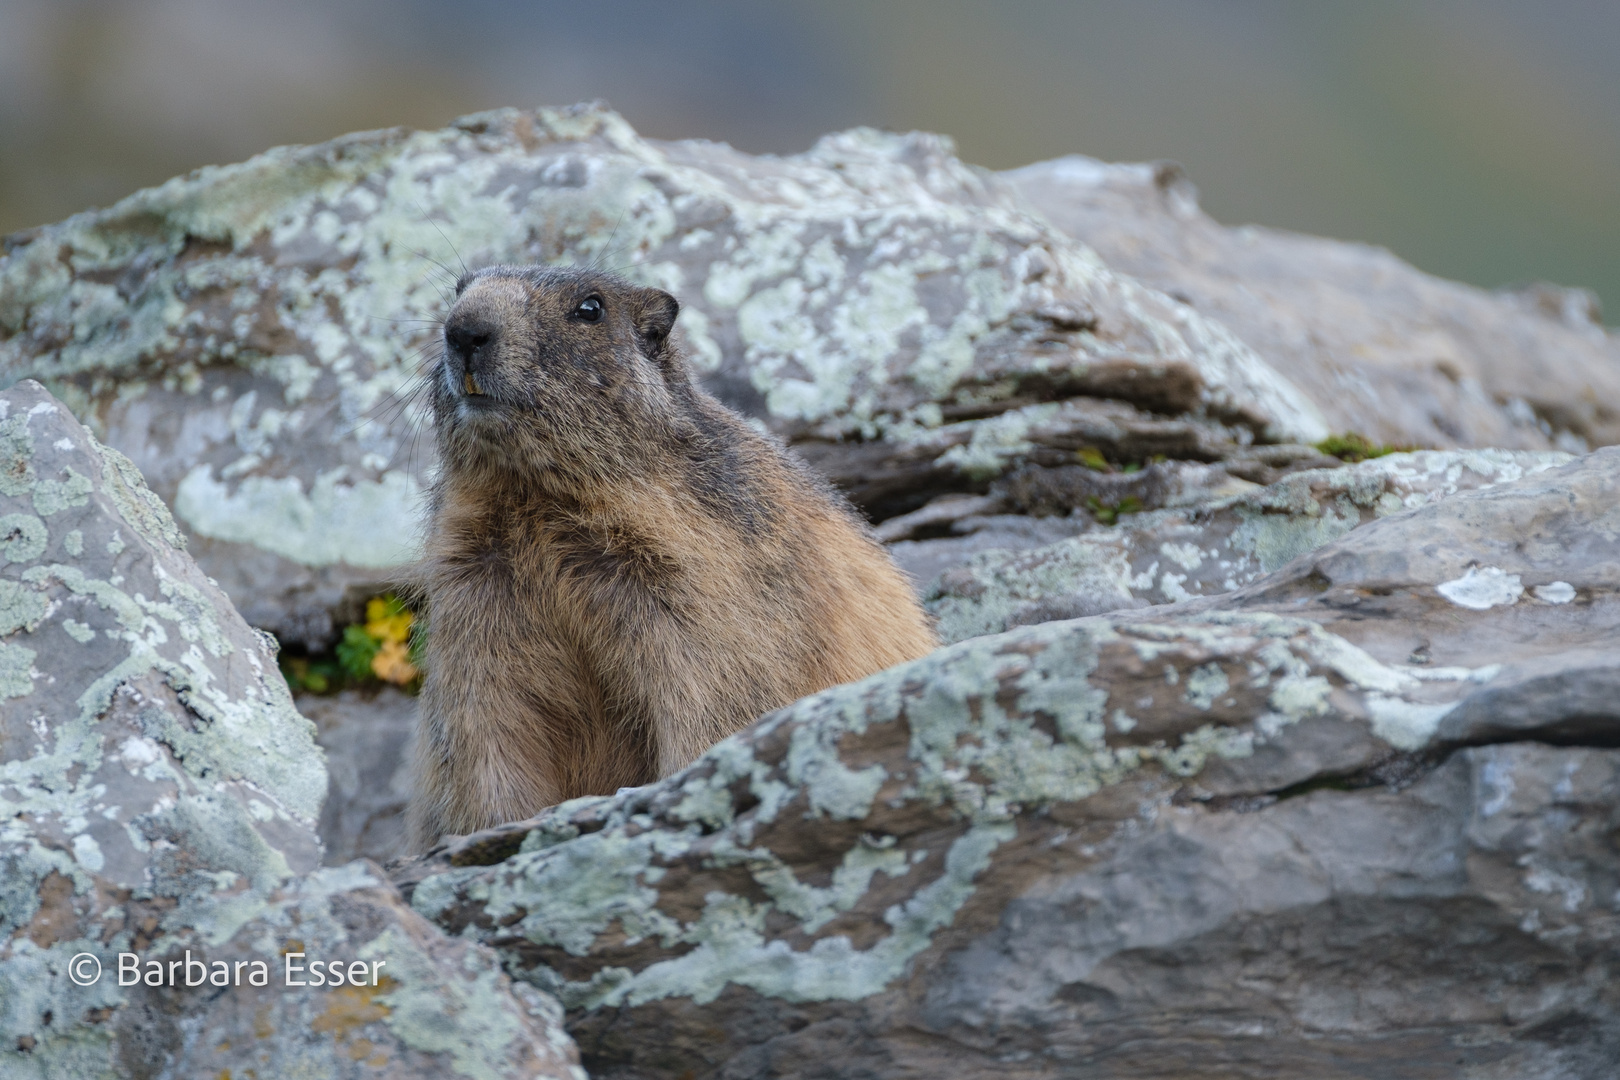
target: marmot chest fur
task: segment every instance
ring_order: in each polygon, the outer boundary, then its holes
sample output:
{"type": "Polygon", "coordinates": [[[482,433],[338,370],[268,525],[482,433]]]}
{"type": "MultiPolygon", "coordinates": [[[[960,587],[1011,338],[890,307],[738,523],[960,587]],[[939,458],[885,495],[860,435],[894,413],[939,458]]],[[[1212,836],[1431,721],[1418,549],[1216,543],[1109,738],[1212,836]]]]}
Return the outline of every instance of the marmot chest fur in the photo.
{"type": "Polygon", "coordinates": [[[415,845],[528,816],[556,802],[667,776],[762,713],[819,690],[925,654],[939,644],[907,581],[845,503],[770,440],[696,386],[669,336],[679,308],[673,297],[605,274],[572,269],[493,267],[464,277],[444,328],[445,352],[430,377],[439,460],[420,578],[429,626],[411,819],[415,845]]]}

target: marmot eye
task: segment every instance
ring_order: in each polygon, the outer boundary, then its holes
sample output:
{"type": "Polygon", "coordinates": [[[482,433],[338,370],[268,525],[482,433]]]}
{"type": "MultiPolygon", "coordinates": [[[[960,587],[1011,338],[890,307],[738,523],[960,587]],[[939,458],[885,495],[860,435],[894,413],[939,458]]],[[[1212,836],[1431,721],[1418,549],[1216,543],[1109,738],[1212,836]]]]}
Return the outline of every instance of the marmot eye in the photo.
{"type": "Polygon", "coordinates": [[[604,309],[601,299],[596,296],[591,296],[579,304],[573,313],[577,317],[588,322],[596,322],[602,317],[604,309]]]}

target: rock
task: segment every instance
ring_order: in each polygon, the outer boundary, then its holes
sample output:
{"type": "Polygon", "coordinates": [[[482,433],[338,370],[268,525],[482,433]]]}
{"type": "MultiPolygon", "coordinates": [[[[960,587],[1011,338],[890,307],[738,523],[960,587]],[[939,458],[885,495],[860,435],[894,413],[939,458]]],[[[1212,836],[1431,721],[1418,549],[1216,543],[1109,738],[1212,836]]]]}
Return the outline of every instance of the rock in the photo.
{"type": "Polygon", "coordinates": [[[1073,537],[1044,545],[1010,543],[998,549],[949,548],[936,557],[928,546],[961,543],[955,540],[925,541],[898,553],[907,566],[935,569],[939,575],[923,592],[944,641],[956,641],[1017,626],[1231,592],[1276,570],[1298,556],[1341,537],[1362,524],[1455,494],[1520,479],[1568,462],[1570,456],[1556,452],[1426,451],[1391,455],[1340,468],[1297,472],[1271,486],[1176,509],[1122,516],[1113,528],[1091,527],[1073,537]]]}
{"type": "Polygon", "coordinates": [[[971,516],[951,521],[950,532],[958,535],[922,540],[901,540],[889,544],[888,549],[898,565],[911,576],[920,593],[947,570],[968,562],[975,555],[987,552],[1004,553],[1042,547],[1084,533],[1096,524],[1087,516],[1035,518],[1020,515],[996,514],[984,516],[971,516]]]}
{"type": "Polygon", "coordinates": [[[319,827],[328,865],[340,865],[362,857],[384,864],[406,854],[404,815],[411,785],[410,745],[417,717],[417,699],[386,686],[370,696],[351,690],[329,697],[302,695],[296,704],[317,726],[316,738],[327,756],[330,781],[319,827]]]}
{"type": "Polygon", "coordinates": [[[937,136],[847,132],[785,159],[640,138],[612,112],[594,107],[480,114],[439,132],[371,132],[200,172],[7,242],[0,258],[0,378],[42,377],[116,451],[102,446],[35,382],[0,397],[0,1052],[8,1075],[582,1076],[562,1012],[597,1076],[1183,1075],[1607,1077],[1620,1053],[1613,971],[1620,932],[1620,660],[1616,660],[1620,450],[1564,454],[1620,440],[1617,349],[1586,293],[1541,286],[1495,295],[1431,280],[1373,249],[1213,224],[1175,170],[1065,160],[998,175],[964,166],[937,136]],[[443,295],[429,251],[452,261],[597,263],[681,295],[685,341],[706,386],[784,439],[871,515],[955,643],[932,656],[780,709],[665,782],[565,805],[378,871],[398,851],[413,701],[395,692],[303,700],[319,730],[297,715],[257,624],[315,650],[407,561],[430,459],[413,345],[431,349],[443,295]],[[124,952],[181,972],[265,968],[265,985],[78,984],[84,962],[124,952]],[[1439,448],[1343,466],[1312,445],[1331,430],[1439,448]],[[357,986],[284,986],[298,955],[367,966],[357,986]]]}
{"type": "Polygon", "coordinates": [[[200,965],[188,974],[205,987],[204,975],[233,978],[239,961],[246,979],[223,992],[189,986],[133,989],[121,1013],[118,1075],[377,1077],[509,1077],[586,1080],[556,1001],[531,987],[509,980],[488,948],[451,940],[407,907],[374,864],[355,863],[314,872],[273,895],[233,934],[186,955],[200,965]],[[252,986],[253,962],[268,961],[267,985],[252,986]],[[334,988],[328,973],[333,962],[341,969],[343,984],[334,988]]]}
{"type": "Polygon", "coordinates": [[[1382,248],[1303,236],[1260,227],[1223,228],[1200,210],[1192,183],[1174,164],[1111,165],[1074,155],[1001,174],[1056,225],[1096,250],[1107,263],[1220,322],[1306,392],[1337,432],[1354,432],[1394,445],[1576,450],[1620,442],[1620,342],[1601,326],[1595,299],[1588,291],[1535,284],[1517,293],[1496,294],[1422,274],[1382,248]]]}
{"type": "Polygon", "coordinates": [[[186,553],[179,529],[126,457],[100,444],[35,382],[22,382],[0,396],[0,771],[0,1075],[40,1078],[226,1074],[354,1076],[386,1064],[390,1075],[571,1076],[571,1046],[541,994],[509,986],[490,953],[451,941],[407,909],[380,873],[361,864],[316,873],[322,853],[315,829],[327,780],[311,724],[295,711],[268,638],[250,628],[186,553]],[[300,991],[282,985],[282,952],[297,940],[311,959],[384,959],[391,980],[375,987],[300,991]],[[184,985],[149,986],[132,978],[150,960],[184,985]],[[135,958],[127,984],[120,985],[119,954],[135,958]],[[243,986],[195,982],[216,973],[243,986]],[[264,969],[264,988],[252,986],[255,961],[264,969]]]}
{"type": "Polygon", "coordinates": [[[708,388],[789,439],[878,519],[913,510],[938,493],[976,491],[1014,464],[1073,462],[1075,449],[1218,460],[1258,441],[1313,441],[1328,433],[1316,406],[1221,325],[1113,270],[1029,209],[1010,183],[957,161],[943,138],[859,130],[827,137],[802,156],[753,158],[717,144],[644,141],[611,111],[594,107],[478,114],[440,132],[375,131],[312,147],[275,149],[244,164],[203,169],[100,210],[8,239],[0,265],[0,376],[41,378],[90,425],[135,461],[190,534],[194,557],[223,584],[248,620],[294,642],[322,648],[335,636],[331,612],[354,593],[379,590],[408,556],[428,454],[413,349],[430,347],[448,281],[433,262],[601,262],[680,295],[685,341],[708,388]]]}
{"type": "MultiPolygon", "coordinates": [[[[1088,465],[1026,466],[997,481],[986,496],[946,495],[935,499],[920,509],[883,522],[874,530],[879,539],[889,542],[922,537],[946,528],[953,532],[980,529],[986,516],[1000,516],[1025,521],[1067,516],[1075,518],[1074,528],[1087,528],[1093,519],[1110,520],[1120,514],[1164,507],[1188,506],[1250,491],[1257,485],[1232,475],[1227,467],[1176,461],[1155,463],[1132,471],[1112,472],[1088,465]]],[[[1328,457],[1329,467],[1337,468],[1342,462],[1328,457]]],[[[1313,465],[1322,457],[1312,453],[1313,465]]]]}
{"type": "MultiPolygon", "coordinates": [[[[1345,471],[1376,491],[1400,491],[1397,475],[1475,486],[1369,522],[1227,595],[983,636],[778,711],[659,784],[559,806],[533,820],[462,838],[399,871],[414,908],[448,930],[496,947],[509,972],[559,996],[594,1077],[1189,1075],[1607,1077],[1620,1053],[1616,829],[1620,822],[1620,712],[1613,641],[1620,614],[1620,449],[1547,469],[1498,454],[1476,482],[1433,455],[1345,471]]],[[[1294,495],[1316,502],[1320,477],[1293,477],[1294,495]]]]}

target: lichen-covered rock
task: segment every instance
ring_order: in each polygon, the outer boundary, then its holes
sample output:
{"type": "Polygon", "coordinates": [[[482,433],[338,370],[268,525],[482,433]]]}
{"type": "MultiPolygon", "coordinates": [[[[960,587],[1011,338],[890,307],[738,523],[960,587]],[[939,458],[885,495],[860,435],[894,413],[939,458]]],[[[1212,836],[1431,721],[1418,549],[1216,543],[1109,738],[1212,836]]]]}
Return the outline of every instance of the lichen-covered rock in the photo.
{"type": "Polygon", "coordinates": [[[1620,442],[1620,340],[1603,328],[1591,292],[1541,285],[1499,295],[1422,274],[1384,249],[1255,227],[1223,228],[1199,210],[1195,188],[1174,164],[1112,165],[1074,155],[1000,174],[1056,224],[1097,251],[1105,261],[1224,325],[1310,395],[1336,431],[1354,431],[1394,445],[1578,450],[1620,442]]]}
{"type": "MultiPolygon", "coordinates": [[[[1296,557],[1339,538],[1365,523],[1463,492],[1517,480],[1567,463],[1571,456],[1557,452],[1425,451],[1388,456],[1334,469],[1299,472],[1267,487],[1181,508],[1122,516],[1113,528],[1089,528],[1075,536],[1042,546],[1009,544],[999,549],[965,553],[960,565],[945,570],[924,590],[925,600],[945,641],[956,641],[1017,626],[1228,593],[1274,571],[1296,557]]],[[[959,540],[916,541],[900,552],[903,564],[922,565],[932,546],[962,552],[959,540]]]]}
{"type": "Polygon", "coordinates": [[[181,959],[180,986],[132,987],[117,1020],[121,1045],[116,1075],[319,1077],[325,1080],[386,1076],[391,1078],[508,1077],[529,1080],[585,1080],[573,1042],[562,1027],[563,1012],[553,998],[505,976],[494,953],[479,945],[453,941],[406,906],[376,866],[360,862],[315,872],[271,896],[232,933],[199,943],[187,954],[171,948],[162,960],[181,959]],[[265,985],[253,985],[253,964],[267,967],[265,985]],[[235,982],[238,963],[245,977],[235,982]]]}
{"type": "Polygon", "coordinates": [[[778,711],[659,785],[561,805],[536,819],[463,838],[401,872],[416,911],[500,950],[509,971],[558,995],[597,1077],[1175,1075],[1607,1077],[1620,1050],[1620,1000],[1610,974],[1620,959],[1620,869],[1611,840],[1620,819],[1616,631],[1620,616],[1620,449],[1383,517],[1226,596],[979,637],[778,711]]]}
{"type": "Polygon", "coordinates": [[[540,995],[523,988],[514,996],[490,955],[449,942],[402,904],[390,885],[358,864],[300,879],[321,862],[316,829],[327,777],[312,725],[295,711],[268,640],[248,626],[185,552],[181,532],[126,458],[100,444],[35,382],[24,382],[0,395],[0,918],[0,1076],[24,1078],[234,1075],[367,1075],[570,1076],[570,1045],[540,995]],[[363,990],[300,991],[283,985],[282,952],[296,939],[313,959],[386,959],[391,981],[363,990]],[[184,986],[120,982],[119,954],[159,964],[184,986]],[[216,962],[227,964],[232,985],[216,983],[216,962]],[[257,960],[265,982],[252,984],[257,960]]]}
{"type": "Polygon", "coordinates": [[[0,373],[44,379],[83,419],[135,461],[193,538],[192,551],[252,622],[290,639],[324,645],[333,635],[329,613],[350,588],[385,581],[409,550],[427,455],[416,436],[423,419],[408,393],[415,349],[430,341],[447,280],[432,262],[599,262],[679,295],[685,340],[708,387],[804,447],[830,476],[870,478],[855,491],[883,516],[915,508],[936,492],[971,488],[1039,449],[1065,458],[1081,443],[1183,447],[1208,459],[1259,439],[1317,439],[1327,432],[1315,406],[1222,326],[1106,267],[1089,251],[1030,211],[1007,183],[957,161],[941,137],[857,131],[828,137],[803,156],[754,158],[712,143],[651,143],[601,107],[479,114],[440,132],[385,131],[270,152],[241,165],[204,169],[101,210],[9,239],[0,264],[0,373]]]}

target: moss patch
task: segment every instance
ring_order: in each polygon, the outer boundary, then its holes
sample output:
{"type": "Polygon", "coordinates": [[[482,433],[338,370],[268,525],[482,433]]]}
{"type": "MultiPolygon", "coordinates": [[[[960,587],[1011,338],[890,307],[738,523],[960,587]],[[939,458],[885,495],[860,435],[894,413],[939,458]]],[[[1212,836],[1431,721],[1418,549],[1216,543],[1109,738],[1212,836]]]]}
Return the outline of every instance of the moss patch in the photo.
{"type": "Polygon", "coordinates": [[[1348,463],[1355,463],[1396,453],[1413,451],[1420,448],[1413,446],[1378,444],[1360,434],[1354,432],[1331,436],[1314,444],[1315,449],[1348,463]]]}

